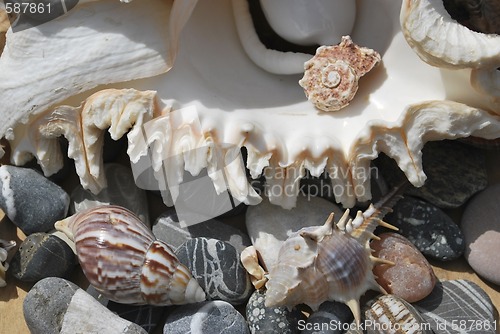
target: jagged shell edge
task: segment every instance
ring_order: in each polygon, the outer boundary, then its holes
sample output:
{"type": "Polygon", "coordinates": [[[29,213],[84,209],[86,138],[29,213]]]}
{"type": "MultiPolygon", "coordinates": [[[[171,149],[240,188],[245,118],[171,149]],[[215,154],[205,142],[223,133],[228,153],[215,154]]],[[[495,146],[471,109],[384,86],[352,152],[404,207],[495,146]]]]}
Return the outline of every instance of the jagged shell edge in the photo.
{"type": "Polygon", "coordinates": [[[433,66],[456,69],[461,68],[497,68],[500,64],[500,35],[479,33],[471,30],[451,18],[441,0],[403,0],[400,15],[400,22],[403,34],[407,42],[423,61],[433,66]]]}
{"type": "MultiPolygon", "coordinates": [[[[280,166],[281,154],[292,154],[283,147],[279,150],[265,142],[264,146],[267,150],[258,149],[257,143],[267,139],[257,127],[247,127],[245,131],[232,126],[234,147],[220,146],[215,134],[201,130],[189,112],[175,113],[159,111],[155,93],[151,91],[142,92],[130,90],[113,90],[115,99],[140,95],[143,104],[134,103],[128,110],[134,113],[135,123],[130,122],[128,117],[106,116],[106,121],[98,126],[90,123],[90,129],[80,128],[87,133],[103,133],[108,126],[112,138],[116,140],[128,131],[128,153],[132,164],[153,151],[151,165],[156,172],[161,170],[163,156],[176,156],[175,162],[166,170],[167,180],[179,179],[185,169],[194,174],[206,167],[218,193],[229,190],[236,199],[250,205],[258,204],[262,198],[248,183],[241,159],[233,159],[243,145],[248,151],[247,167],[254,177],[260,175],[266,166],[270,166],[273,172],[266,175],[268,185],[275,187],[288,187],[288,191],[266,193],[271,203],[287,208],[294,208],[301,180],[307,168],[314,175],[320,175],[325,169],[347,171],[331,177],[332,185],[343,191],[335,194],[336,200],[346,207],[352,207],[356,200],[365,201],[371,198],[369,164],[381,151],[394,159],[413,185],[422,186],[426,178],[422,166],[422,148],[427,141],[465,137],[472,135],[487,139],[500,138],[500,116],[492,115],[485,111],[452,101],[429,101],[408,106],[398,121],[391,123],[382,120],[372,121],[358,137],[350,152],[338,152],[330,148],[314,158],[312,154],[301,152],[301,157],[295,157],[293,165],[280,166]],[[227,169],[227,160],[237,162],[227,169]],[[274,177],[279,172],[281,177],[274,177]]],[[[83,143],[75,134],[73,125],[64,131],[50,123],[45,127],[39,125],[52,118],[54,112],[50,111],[46,116],[28,124],[19,126],[18,140],[11,142],[13,163],[23,162],[15,158],[31,154],[37,157],[46,174],[55,172],[61,166],[53,166],[50,157],[60,155],[57,137],[62,134],[69,140],[70,148],[68,155],[75,160],[76,169],[83,186],[96,192],[106,186],[101,157],[102,142],[93,142],[90,146],[83,143]]],[[[56,109],[72,108],[73,111],[96,110],[96,106],[86,106],[84,102],[79,108],[63,106],[56,109]]],[[[172,206],[178,194],[166,192],[165,203],[172,206]]],[[[85,103],[96,100],[92,95],[85,103]]],[[[109,94],[108,90],[102,91],[96,94],[109,94]]]]}

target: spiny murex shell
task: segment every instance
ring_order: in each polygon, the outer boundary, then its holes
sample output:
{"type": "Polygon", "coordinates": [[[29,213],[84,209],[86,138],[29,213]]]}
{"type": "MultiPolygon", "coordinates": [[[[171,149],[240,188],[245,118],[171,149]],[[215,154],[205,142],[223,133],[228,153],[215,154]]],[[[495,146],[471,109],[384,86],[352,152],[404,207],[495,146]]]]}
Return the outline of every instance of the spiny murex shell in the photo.
{"type": "Polygon", "coordinates": [[[306,95],[311,102],[319,109],[325,111],[334,111],[339,110],[347,106],[354,97],[358,89],[358,84],[359,78],[363,76],[379,63],[381,59],[380,54],[373,50],[355,45],[349,36],[343,36],[340,44],[335,46],[322,46],[317,49],[315,56],[304,64],[304,77],[298,82],[304,89],[306,95]]]}
{"type": "MultiPolygon", "coordinates": [[[[370,199],[370,163],[381,151],[395,159],[413,185],[420,186],[427,180],[423,171],[421,149],[427,141],[473,136],[491,139],[500,135],[500,104],[490,99],[498,93],[498,72],[488,72],[498,61],[497,45],[490,48],[475,48],[480,41],[495,42],[495,37],[482,38],[477,34],[464,40],[476,56],[474,62],[462,62],[458,70],[445,70],[425,64],[412,50],[414,36],[431,34],[432,28],[422,34],[418,23],[424,16],[414,15],[410,25],[399,19],[411,5],[430,1],[398,1],[363,0],[357,1],[356,20],[351,36],[354,42],[380,52],[383,61],[364,78],[355,98],[345,108],[333,113],[320,112],[306,99],[295,75],[277,75],[262,70],[248,57],[251,49],[256,56],[275,61],[266,62],[274,67],[286,67],[280,73],[303,73],[304,63],[312,57],[306,54],[268,50],[260,44],[245,0],[200,1],[189,17],[196,1],[176,1],[144,0],[123,4],[114,0],[102,0],[78,5],[62,17],[39,26],[14,33],[9,29],[6,46],[0,58],[0,137],[9,139],[13,164],[22,164],[35,155],[47,176],[62,166],[58,136],[65,136],[70,143],[69,156],[75,159],[77,172],[84,187],[96,193],[106,185],[102,169],[102,137],[108,127],[114,140],[128,132],[130,160],[135,164],[143,157],[151,158],[155,175],[178,180],[184,169],[195,175],[206,167],[218,193],[228,190],[240,203],[257,204],[262,198],[248,184],[244,167],[239,160],[229,168],[224,164],[244,146],[248,152],[247,167],[254,179],[265,171],[268,186],[291,190],[266,193],[272,203],[291,209],[295,204],[301,177],[309,170],[314,177],[329,172],[337,201],[347,207],[370,199]],[[175,66],[170,70],[181,30],[186,22],[175,66]],[[164,166],[162,156],[175,157],[164,166]],[[487,68],[476,69],[476,64],[488,64],[487,68]],[[471,69],[475,74],[471,89],[471,69]]],[[[432,17],[437,28],[450,22],[441,11],[432,17]]],[[[439,34],[425,40],[437,41],[431,47],[438,47],[451,38],[439,34]]],[[[166,194],[165,203],[172,204],[177,194],[166,194]]],[[[448,56],[433,52],[428,59],[442,58],[448,56]]],[[[456,37],[453,47],[462,42],[456,37]]]]}
{"type": "Polygon", "coordinates": [[[281,248],[275,265],[270,268],[266,285],[267,290],[265,305],[270,306],[284,305],[291,307],[303,303],[309,305],[314,311],[325,301],[339,301],[348,305],[359,324],[360,318],[360,312],[359,299],[369,288],[385,292],[378,284],[372,271],[375,262],[391,263],[372,256],[369,244],[371,239],[377,237],[372,233],[378,225],[398,230],[394,227],[380,220],[400,198],[403,187],[398,187],[376,204],[371,206],[364,212],[359,211],[353,221],[349,216],[348,209],[335,226],[332,212],[323,226],[309,227],[304,228],[292,234],[284,243],[281,248]]]}
{"type": "Polygon", "coordinates": [[[75,243],[78,259],[85,275],[89,281],[95,288],[109,299],[120,303],[131,304],[174,305],[198,302],[205,300],[205,293],[186,267],[179,262],[172,249],[166,244],[155,239],[152,233],[133,213],[126,209],[118,206],[107,205],[88,209],[56,223],[55,228],[65,233],[75,243]]]}

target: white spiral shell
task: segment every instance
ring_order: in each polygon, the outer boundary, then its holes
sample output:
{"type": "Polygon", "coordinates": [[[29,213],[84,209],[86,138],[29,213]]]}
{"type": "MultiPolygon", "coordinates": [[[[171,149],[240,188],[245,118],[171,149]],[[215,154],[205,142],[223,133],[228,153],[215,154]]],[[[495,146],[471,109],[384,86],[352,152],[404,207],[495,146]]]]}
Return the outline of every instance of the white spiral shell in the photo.
{"type": "Polygon", "coordinates": [[[88,209],[55,224],[56,229],[60,230],[67,234],[75,243],[78,259],[85,275],[91,284],[100,292],[109,299],[120,303],[131,304],[174,305],[198,302],[205,300],[205,293],[187,268],[179,262],[173,251],[167,244],[155,239],[151,231],[130,211],[122,207],[109,205],[88,209]]]}

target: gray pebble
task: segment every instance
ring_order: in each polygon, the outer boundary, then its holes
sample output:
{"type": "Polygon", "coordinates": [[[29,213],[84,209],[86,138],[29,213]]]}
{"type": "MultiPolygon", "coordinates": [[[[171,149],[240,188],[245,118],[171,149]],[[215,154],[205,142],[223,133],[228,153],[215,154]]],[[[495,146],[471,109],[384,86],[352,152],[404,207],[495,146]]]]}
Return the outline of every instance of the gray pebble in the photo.
{"type": "Polygon", "coordinates": [[[174,209],[172,207],[158,217],[153,226],[153,233],[157,239],[165,242],[170,245],[175,249],[182,245],[186,241],[195,237],[202,237],[213,238],[230,243],[240,252],[251,244],[249,237],[239,229],[214,219],[193,225],[181,224],[174,209]]]}
{"type": "Polygon", "coordinates": [[[246,307],[246,316],[249,327],[252,334],[269,333],[275,333],[286,334],[299,333],[300,324],[305,324],[305,316],[299,309],[293,308],[290,312],[285,306],[277,307],[265,307],[265,292],[257,289],[252,295],[249,300],[246,307]]]}
{"type": "Polygon", "coordinates": [[[134,323],[140,326],[149,333],[151,333],[158,327],[161,322],[162,318],[166,308],[157,306],[147,305],[134,305],[122,304],[111,301],[109,301],[107,305],[108,309],[122,318],[134,323]]]}
{"type": "Polygon", "coordinates": [[[482,334],[495,333],[496,325],[494,314],[494,308],[488,295],[481,288],[471,281],[463,280],[451,280],[447,281],[439,282],[429,296],[413,305],[421,314],[426,321],[430,324],[435,334],[456,334],[460,333],[475,334],[482,334]]]}
{"type": "Polygon", "coordinates": [[[499,241],[500,225],[500,183],[490,185],[490,186],[472,198],[468,203],[462,216],[461,227],[465,237],[466,248],[465,253],[465,258],[477,274],[489,281],[496,284],[500,284],[500,245],[499,241]]]}
{"type": "Polygon", "coordinates": [[[37,172],[31,169],[6,165],[0,166],[0,187],[2,191],[0,198],[0,208],[5,212],[9,219],[27,235],[37,232],[46,232],[52,230],[55,222],[66,217],[68,210],[70,199],[67,193],[60,187],[37,172]]]}
{"type": "Polygon", "coordinates": [[[300,334],[342,334],[353,319],[352,313],[346,305],[338,302],[330,302],[328,301],[321,304],[318,310],[313,312],[308,319],[306,323],[301,330],[300,334]]]}
{"type": "MultiPolygon", "coordinates": [[[[425,184],[419,188],[409,187],[406,193],[423,199],[441,208],[456,208],[462,205],[473,195],[487,186],[486,159],[483,151],[455,141],[444,140],[442,141],[430,142],[426,143],[423,149],[423,169],[427,177],[425,184]]],[[[376,160],[376,164],[380,169],[388,183],[394,186],[398,184],[406,178],[394,161],[386,156],[381,154],[376,160]]]]}
{"type": "Polygon", "coordinates": [[[226,242],[214,239],[201,237],[188,240],[182,246],[177,249],[176,254],[180,262],[188,267],[209,298],[223,300],[236,305],[244,302],[249,298],[253,288],[248,275],[241,263],[238,252],[233,246],[226,242]]]}
{"type": "Polygon", "coordinates": [[[447,261],[453,260],[458,258],[463,254],[465,247],[464,237],[458,226],[447,214],[437,207],[431,204],[421,200],[407,196],[400,200],[393,209],[393,213],[389,214],[385,217],[385,221],[399,228],[399,232],[408,239],[425,255],[438,260],[447,261]]]}
{"type": "Polygon", "coordinates": [[[243,316],[229,303],[222,301],[208,301],[206,302],[179,306],[167,317],[163,332],[165,334],[211,333],[226,334],[244,334],[249,333],[248,327],[243,316]]]}
{"type": "Polygon", "coordinates": [[[24,240],[15,254],[11,262],[10,269],[10,273],[16,278],[22,281],[29,282],[35,282],[47,277],[67,277],[70,275],[77,263],[76,257],[72,250],[67,243],[56,236],[44,233],[33,233],[24,240]]]}
{"type": "Polygon", "coordinates": [[[69,281],[60,278],[50,277],[42,280],[35,284],[25,298],[23,305],[23,311],[26,323],[31,333],[36,334],[53,334],[60,333],[64,334],[75,333],[85,333],[114,334],[118,333],[137,334],[145,334],[146,332],[139,326],[121,318],[114,314],[96,301],[89,295],[77,286],[69,281]]]}

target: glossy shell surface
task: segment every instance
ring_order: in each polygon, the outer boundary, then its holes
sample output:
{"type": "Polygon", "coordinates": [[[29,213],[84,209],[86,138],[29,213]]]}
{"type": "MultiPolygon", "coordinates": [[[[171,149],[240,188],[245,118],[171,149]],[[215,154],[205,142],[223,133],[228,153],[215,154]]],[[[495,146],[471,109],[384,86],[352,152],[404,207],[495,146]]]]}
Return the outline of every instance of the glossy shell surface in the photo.
{"type": "MultiPolygon", "coordinates": [[[[348,207],[371,198],[369,164],[382,151],[395,160],[413,185],[422,186],[426,179],[422,166],[421,150],[426,141],[474,136],[492,139],[500,135],[500,107],[497,97],[491,95],[499,84],[495,76],[482,75],[475,90],[470,84],[471,71],[485,71],[498,66],[498,43],[491,48],[473,48],[475,61],[459,58],[459,67],[448,65],[457,48],[453,45],[442,50],[432,47],[446,40],[463,42],[461,38],[449,39],[433,32],[447,30],[450,21],[442,10],[435,10],[437,0],[404,1],[362,0],[357,2],[356,17],[351,37],[356,44],[378,51],[382,62],[363,78],[355,97],[347,107],[333,113],[320,112],[308,101],[297,82],[310,55],[265,49],[255,34],[246,0],[208,2],[144,0],[125,4],[114,0],[103,0],[80,4],[62,17],[31,29],[7,33],[7,42],[0,58],[0,114],[0,137],[10,140],[13,163],[24,163],[35,155],[48,176],[60,167],[62,154],[73,157],[83,186],[97,192],[106,186],[102,168],[102,133],[108,129],[115,140],[128,133],[130,159],[135,165],[144,157],[150,158],[159,185],[178,183],[184,169],[196,174],[206,167],[218,193],[228,190],[239,201],[252,205],[261,202],[261,195],[248,185],[244,166],[255,179],[265,171],[268,185],[292,190],[268,193],[270,202],[288,208],[295,206],[300,179],[308,169],[315,177],[327,170],[334,187],[342,190],[335,193],[335,200],[348,207]],[[434,29],[425,30],[419,15],[407,15],[408,10],[420,4],[431,9],[434,29]],[[248,150],[247,166],[238,160],[229,168],[222,168],[243,146],[248,150]],[[69,140],[70,151],[61,154],[57,139],[61,134],[69,140]],[[436,43],[424,45],[411,41],[419,36],[435,37],[436,43]],[[99,117],[79,117],[82,113],[90,111],[99,117]],[[164,158],[173,157],[163,173],[164,158]],[[489,68],[477,68],[477,60],[489,68]],[[430,55],[426,64],[424,54],[430,55]]],[[[465,41],[472,46],[494,40],[498,37],[467,34],[465,41]]],[[[179,197],[175,188],[164,191],[165,202],[171,204],[179,197]]]]}
{"type": "Polygon", "coordinates": [[[205,295],[187,268],[180,263],[171,248],[163,242],[156,240],[150,230],[131,212],[121,207],[109,205],[89,209],[57,223],[56,228],[66,233],[74,240],[78,258],[83,271],[89,281],[97,290],[110,299],[124,304],[146,304],[161,305],[182,304],[205,300],[205,295]]]}

